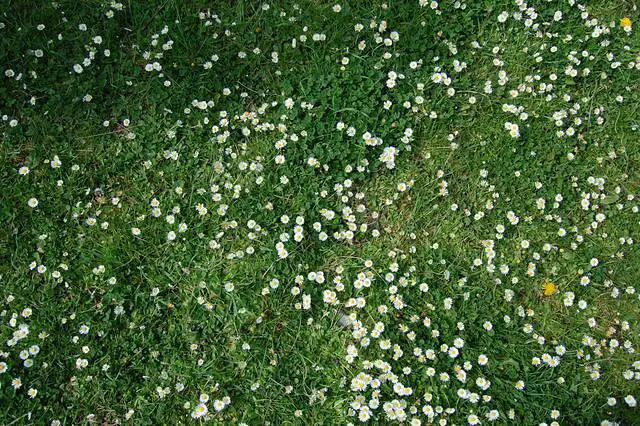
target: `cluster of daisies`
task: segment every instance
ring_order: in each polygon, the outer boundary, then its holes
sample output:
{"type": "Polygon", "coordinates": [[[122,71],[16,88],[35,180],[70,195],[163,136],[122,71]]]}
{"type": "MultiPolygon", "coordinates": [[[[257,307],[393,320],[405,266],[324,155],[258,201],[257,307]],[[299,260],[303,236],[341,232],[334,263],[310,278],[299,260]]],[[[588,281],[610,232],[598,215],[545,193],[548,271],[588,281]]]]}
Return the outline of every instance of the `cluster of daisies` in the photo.
{"type": "MultiPolygon", "coordinates": [[[[53,321],[73,348],[52,365],[42,361],[41,351],[55,360],[55,346],[44,329],[36,337],[29,324],[35,311],[11,294],[5,294],[0,333],[7,346],[0,353],[0,391],[35,401],[52,391],[32,371],[59,367],[70,386],[102,379],[113,367],[96,349],[112,320],[116,336],[146,331],[147,323],[138,306],[148,297],[152,312],[184,309],[162,298],[167,293],[214,321],[215,310],[249,312],[239,301],[273,303],[319,328],[337,316],[339,340],[344,343],[338,365],[313,366],[315,372],[339,367],[343,375],[334,388],[318,387],[307,391],[309,404],[282,415],[303,418],[309,407],[335,398],[347,423],[467,424],[531,422],[554,425],[575,421],[555,400],[528,411],[526,398],[573,386],[571,374],[583,373],[607,416],[601,424],[615,424],[615,406],[635,409],[640,366],[637,356],[637,322],[614,309],[622,304],[634,306],[640,298],[633,284],[613,277],[615,268],[637,249],[634,232],[618,223],[637,223],[640,204],[631,184],[600,171],[571,175],[560,190],[549,175],[528,182],[526,169],[505,174],[482,161],[482,168],[464,170],[464,188],[454,163],[474,149],[460,118],[488,100],[497,106],[488,121],[501,143],[519,154],[533,128],[547,125],[545,133],[559,148],[564,168],[594,157],[595,165],[626,168],[626,147],[616,142],[603,147],[590,140],[589,132],[606,127],[614,109],[625,106],[632,94],[618,94],[613,105],[595,98],[584,86],[628,79],[640,70],[640,57],[631,55],[632,20],[604,23],[574,0],[558,11],[547,5],[542,11],[522,0],[515,0],[508,10],[493,11],[496,28],[522,31],[532,42],[520,54],[532,67],[516,70],[507,43],[448,39],[439,31],[434,56],[402,55],[414,40],[380,15],[351,20],[339,49],[333,33],[308,19],[299,5],[276,11],[266,2],[256,11],[286,29],[266,48],[251,33],[252,42],[239,47],[243,35],[236,22],[210,10],[195,13],[199,35],[223,40],[225,48],[199,51],[188,72],[205,76],[225,75],[227,63],[264,67],[276,76],[300,77],[288,61],[303,66],[311,56],[324,57],[334,75],[343,75],[358,62],[379,73],[373,81],[377,119],[358,113],[359,104],[338,112],[301,86],[266,94],[224,78],[205,92],[172,101],[182,110],[165,109],[161,128],[146,129],[145,119],[102,117],[97,123],[127,155],[152,135],[160,140],[153,153],[143,149],[122,173],[142,187],[132,191],[122,178],[94,187],[76,184],[93,171],[70,153],[56,152],[35,163],[23,158],[15,166],[17,182],[29,188],[19,203],[35,230],[28,259],[19,260],[40,292],[78,303],[86,296],[93,305],[79,314],[62,314],[53,321]],[[115,266],[106,247],[124,239],[136,248],[122,257],[138,255],[140,276],[148,280],[145,268],[188,253],[189,263],[174,262],[184,275],[170,283],[152,282],[131,300],[114,290],[129,286],[128,259],[115,266]],[[444,239],[438,230],[412,228],[413,214],[403,210],[418,194],[430,196],[427,208],[445,212],[442,221],[463,224],[468,236],[461,244],[452,230],[444,239]],[[424,149],[424,126],[446,127],[433,149],[448,154],[439,165],[424,151],[420,171],[410,174],[413,151],[424,149]],[[215,285],[198,278],[194,290],[175,295],[193,271],[214,269],[215,285]],[[553,312],[571,319],[572,338],[551,329],[544,319],[553,312]],[[327,156],[321,146],[322,137],[332,140],[340,156],[327,156]],[[574,15],[579,35],[564,33],[563,24],[574,15]],[[391,178],[392,184],[377,189],[373,177],[391,178]],[[331,122],[319,133],[315,127],[320,114],[331,122]],[[611,381],[621,381],[620,392],[611,389],[611,381]],[[347,254],[326,260],[326,253],[347,254]],[[39,227],[46,219],[57,226],[39,227]],[[71,241],[60,251],[60,241],[71,241]]],[[[164,93],[177,89],[177,20],[146,39],[144,48],[115,43],[81,22],[74,29],[84,55],[64,71],[78,81],[89,77],[107,58],[132,61],[140,76],[125,80],[158,83],[164,93]]],[[[154,403],[167,404],[179,397],[182,418],[219,423],[242,423],[244,393],[256,401],[267,380],[261,375],[210,385],[217,372],[171,381],[164,370],[158,377],[142,376],[154,385],[154,403]]],[[[254,324],[219,341],[187,344],[197,372],[207,371],[207,345],[215,345],[214,356],[225,355],[268,316],[261,304],[254,324]]],[[[448,11],[446,2],[421,0],[412,5],[422,28],[448,11]]],[[[4,69],[4,80],[27,91],[39,76],[34,70],[4,69]]],[[[51,54],[54,43],[32,49],[28,60],[41,61],[51,54]]],[[[1,114],[7,132],[29,125],[8,113],[1,114]]],[[[127,9],[120,2],[102,5],[108,21],[127,9]]],[[[337,3],[330,8],[335,20],[349,17],[350,9],[337,3]]],[[[145,414],[138,405],[121,414],[126,421],[145,414]]],[[[462,14],[470,6],[457,0],[449,12],[462,14]]],[[[546,147],[537,145],[526,155],[534,161],[546,147]]],[[[88,92],[79,98],[84,108],[95,98],[88,92]]],[[[155,362],[161,353],[140,347],[155,362]]],[[[271,367],[278,368],[276,357],[265,349],[271,367]]],[[[384,3],[380,11],[383,17],[392,6],[384,3]]],[[[286,384],[285,397],[295,389],[286,384]]],[[[35,108],[35,94],[27,102],[35,108]]]]}

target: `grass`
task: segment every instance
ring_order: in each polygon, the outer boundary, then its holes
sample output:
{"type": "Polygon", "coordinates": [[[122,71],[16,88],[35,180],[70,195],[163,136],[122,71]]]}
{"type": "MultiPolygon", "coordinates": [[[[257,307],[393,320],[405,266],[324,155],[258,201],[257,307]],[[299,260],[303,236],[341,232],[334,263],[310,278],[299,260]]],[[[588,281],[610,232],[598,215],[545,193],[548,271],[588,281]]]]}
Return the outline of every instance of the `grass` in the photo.
{"type": "Polygon", "coordinates": [[[216,424],[480,424],[635,424],[638,420],[638,250],[639,126],[637,9],[633,2],[531,2],[521,17],[517,3],[497,0],[445,2],[422,7],[418,2],[298,2],[166,2],[7,2],[0,20],[0,133],[0,221],[0,276],[3,284],[0,333],[6,344],[0,353],[0,418],[4,424],[183,424],[201,420],[216,424]],[[551,282],[555,293],[545,296],[542,285],[551,282]],[[517,124],[513,138],[504,123],[517,124]]]}

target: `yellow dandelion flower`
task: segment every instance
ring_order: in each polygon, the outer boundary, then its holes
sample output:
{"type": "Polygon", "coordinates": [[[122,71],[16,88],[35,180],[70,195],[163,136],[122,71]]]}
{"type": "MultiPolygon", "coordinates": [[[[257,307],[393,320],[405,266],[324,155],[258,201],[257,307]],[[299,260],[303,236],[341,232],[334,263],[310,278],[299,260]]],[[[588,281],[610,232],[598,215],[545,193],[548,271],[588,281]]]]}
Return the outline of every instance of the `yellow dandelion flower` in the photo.
{"type": "Polygon", "coordinates": [[[544,296],[551,296],[555,294],[558,290],[557,285],[551,281],[549,280],[548,280],[544,282],[543,287],[543,292],[544,296]]]}
{"type": "Polygon", "coordinates": [[[621,19],[620,24],[623,28],[631,27],[632,26],[632,22],[630,18],[629,17],[625,17],[621,19]]]}

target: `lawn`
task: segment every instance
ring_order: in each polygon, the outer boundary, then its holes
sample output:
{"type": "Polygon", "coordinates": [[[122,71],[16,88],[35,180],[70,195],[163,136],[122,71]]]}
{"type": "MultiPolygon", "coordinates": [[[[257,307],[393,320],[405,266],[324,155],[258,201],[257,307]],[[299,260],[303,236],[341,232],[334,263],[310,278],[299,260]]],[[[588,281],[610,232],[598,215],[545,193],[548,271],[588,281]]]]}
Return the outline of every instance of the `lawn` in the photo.
{"type": "Polygon", "coordinates": [[[214,425],[355,425],[359,424],[454,425],[640,425],[640,250],[640,14],[633,0],[590,1],[408,0],[330,2],[316,1],[40,1],[4,0],[0,10],[0,425],[172,425],[205,422],[214,425]]]}

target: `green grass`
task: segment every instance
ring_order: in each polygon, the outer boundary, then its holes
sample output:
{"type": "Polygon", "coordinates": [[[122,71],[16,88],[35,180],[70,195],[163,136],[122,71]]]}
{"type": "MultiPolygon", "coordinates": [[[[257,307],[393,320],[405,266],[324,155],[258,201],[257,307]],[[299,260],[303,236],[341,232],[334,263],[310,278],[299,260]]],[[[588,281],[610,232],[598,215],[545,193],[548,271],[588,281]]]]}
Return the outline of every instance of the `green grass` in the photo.
{"type": "Polygon", "coordinates": [[[162,2],[99,3],[7,1],[0,19],[0,183],[0,278],[2,282],[0,373],[1,424],[184,424],[201,420],[216,424],[473,424],[477,421],[500,424],[637,424],[640,370],[638,297],[640,152],[638,11],[632,1],[530,2],[531,23],[517,17],[518,5],[504,0],[440,1],[436,11],[415,1],[342,2],[338,12],[327,2],[162,2]],[[511,137],[504,123],[517,123],[520,136],[511,137]],[[544,296],[543,283],[552,281],[558,292],[544,296]],[[631,31],[620,28],[622,17],[631,18],[631,31]],[[393,160],[382,158],[389,147],[397,148],[393,160]],[[194,420],[201,401],[209,412],[194,420]],[[440,71],[451,80],[437,84],[440,71]],[[14,336],[28,324],[27,337],[14,336]],[[367,389],[355,389],[364,376],[367,389]]]}

